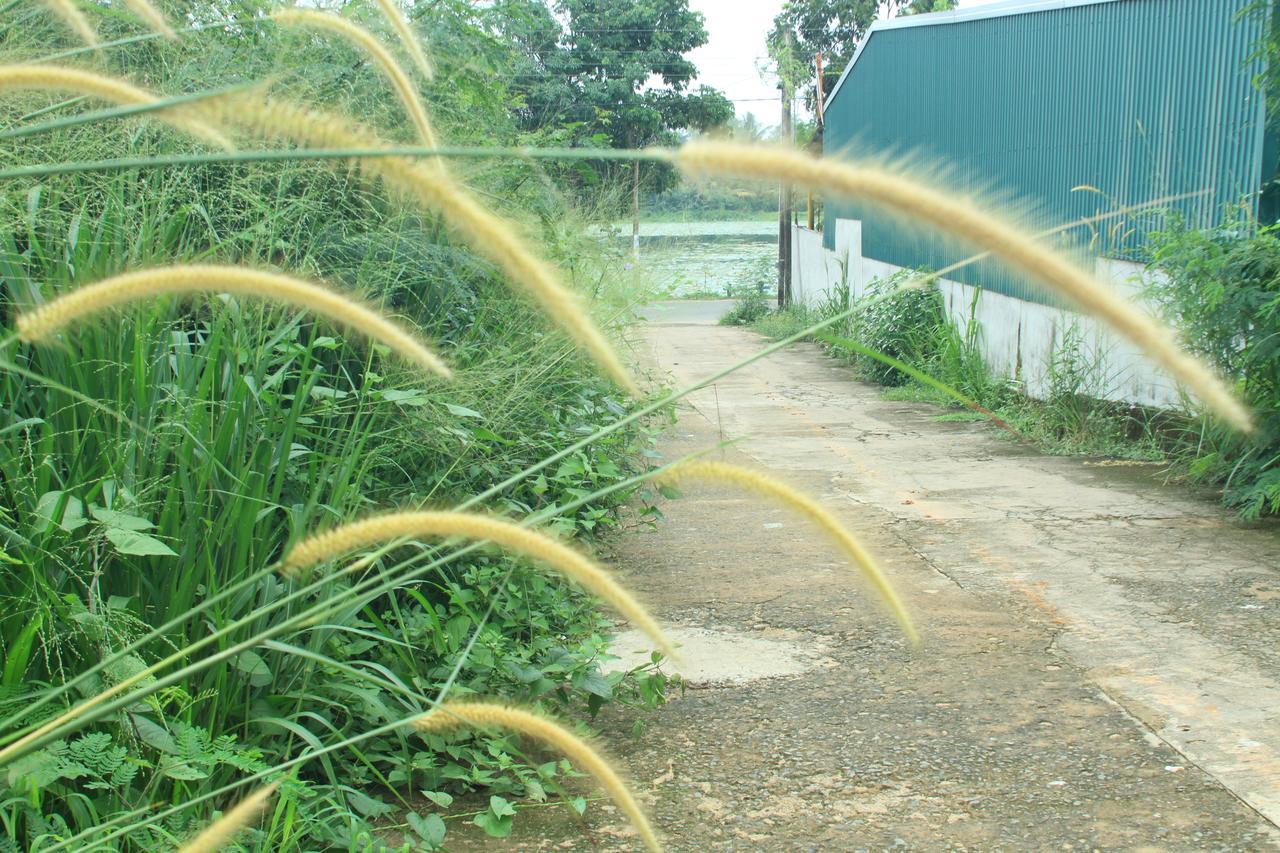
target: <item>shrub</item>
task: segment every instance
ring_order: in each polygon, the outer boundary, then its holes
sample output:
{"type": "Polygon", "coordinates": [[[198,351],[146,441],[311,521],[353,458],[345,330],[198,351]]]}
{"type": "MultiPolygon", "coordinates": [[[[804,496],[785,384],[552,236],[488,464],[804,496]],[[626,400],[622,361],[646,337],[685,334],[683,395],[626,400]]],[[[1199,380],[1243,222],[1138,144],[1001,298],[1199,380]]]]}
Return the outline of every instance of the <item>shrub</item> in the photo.
{"type": "Polygon", "coordinates": [[[733,308],[720,319],[721,325],[745,326],[754,324],[770,313],[771,309],[767,298],[763,290],[752,289],[738,299],[733,308]]]}
{"type": "Polygon", "coordinates": [[[1225,500],[1247,518],[1280,512],[1280,226],[1254,227],[1246,221],[1212,232],[1189,230],[1177,221],[1167,230],[1153,235],[1154,257],[1148,293],[1181,331],[1188,346],[1201,354],[1236,384],[1246,403],[1254,410],[1259,426],[1253,436],[1242,436],[1212,417],[1204,417],[1172,434],[1175,454],[1189,477],[1222,485],[1225,500]]]}
{"type": "MultiPolygon", "coordinates": [[[[915,366],[931,367],[939,353],[940,336],[948,327],[940,293],[932,281],[900,290],[902,285],[918,275],[910,271],[903,271],[887,278],[875,280],[868,285],[850,321],[852,337],[867,347],[884,355],[915,366]]],[[[851,357],[865,378],[890,386],[901,385],[910,379],[905,374],[879,360],[855,353],[851,357]]]]}

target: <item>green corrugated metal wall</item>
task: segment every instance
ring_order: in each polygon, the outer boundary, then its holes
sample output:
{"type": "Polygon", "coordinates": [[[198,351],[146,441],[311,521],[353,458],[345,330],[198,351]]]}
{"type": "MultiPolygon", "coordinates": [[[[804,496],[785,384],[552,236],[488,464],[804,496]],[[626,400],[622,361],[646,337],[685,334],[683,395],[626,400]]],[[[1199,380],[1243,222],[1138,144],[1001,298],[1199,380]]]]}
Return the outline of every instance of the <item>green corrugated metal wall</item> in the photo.
{"type": "MultiPolygon", "coordinates": [[[[909,161],[943,166],[949,186],[1027,203],[1036,228],[1048,227],[1117,207],[1208,188],[1211,194],[1170,204],[1200,228],[1220,223],[1223,205],[1249,195],[1255,207],[1263,176],[1265,99],[1251,81],[1261,69],[1250,57],[1267,23],[1258,15],[1239,15],[1254,0],[1115,0],[955,23],[875,31],[826,111],[825,150],[829,154],[906,156],[909,161]],[[1104,195],[1071,189],[1083,185],[1095,187],[1104,195]]],[[[825,214],[825,245],[833,249],[836,218],[863,219],[863,255],[900,266],[939,269],[969,253],[857,203],[828,199],[825,214]]],[[[1128,220],[1114,235],[1104,226],[1093,249],[1112,257],[1141,256],[1143,236],[1158,224],[1151,215],[1128,220]]],[[[989,262],[970,266],[950,277],[1009,295],[1046,301],[1016,276],[989,262]]]]}

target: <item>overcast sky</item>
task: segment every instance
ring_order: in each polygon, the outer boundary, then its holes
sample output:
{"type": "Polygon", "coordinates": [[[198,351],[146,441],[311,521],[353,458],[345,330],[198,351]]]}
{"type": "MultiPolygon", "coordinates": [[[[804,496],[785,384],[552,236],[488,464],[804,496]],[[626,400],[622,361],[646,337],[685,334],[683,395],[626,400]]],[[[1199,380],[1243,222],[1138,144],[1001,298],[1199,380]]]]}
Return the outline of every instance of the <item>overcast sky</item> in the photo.
{"type": "MultiPolygon", "coordinates": [[[[778,93],[775,80],[763,78],[756,67],[766,59],[764,39],[783,4],[781,0],[690,0],[689,4],[692,9],[703,13],[710,38],[708,43],[692,53],[691,57],[699,69],[699,81],[720,90],[734,102],[739,115],[752,111],[763,124],[777,124],[779,117],[778,93]]],[[[960,0],[959,7],[981,6],[998,0],[960,0]]]]}

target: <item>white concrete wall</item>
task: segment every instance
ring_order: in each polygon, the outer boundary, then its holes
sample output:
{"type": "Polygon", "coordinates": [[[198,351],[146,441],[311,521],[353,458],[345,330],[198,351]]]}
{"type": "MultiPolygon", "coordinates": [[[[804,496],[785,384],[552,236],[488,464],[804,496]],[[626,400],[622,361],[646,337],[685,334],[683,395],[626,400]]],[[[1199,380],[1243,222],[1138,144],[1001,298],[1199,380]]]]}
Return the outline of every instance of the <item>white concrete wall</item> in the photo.
{"type": "MultiPolygon", "coordinates": [[[[978,289],[944,278],[938,282],[950,317],[963,332],[974,317],[979,324],[978,341],[988,370],[1017,382],[1029,396],[1041,399],[1050,394],[1056,353],[1061,361],[1064,339],[1076,344],[1075,366],[1085,381],[1079,391],[1098,398],[1166,408],[1181,408],[1182,398],[1175,383],[1128,342],[1119,338],[1094,319],[1069,310],[1048,306],[978,289]]],[[[798,226],[794,227],[792,270],[793,300],[810,307],[833,297],[846,275],[852,299],[860,298],[872,281],[898,273],[902,268],[862,256],[862,223],[841,219],[836,221],[836,251],[827,251],[822,244],[822,233],[798,226]]],[[[1136,297],[1141,291],[1142,265],[1119,260],[1097,259],[1097,275],[1128,296],[1136,297]]]]}

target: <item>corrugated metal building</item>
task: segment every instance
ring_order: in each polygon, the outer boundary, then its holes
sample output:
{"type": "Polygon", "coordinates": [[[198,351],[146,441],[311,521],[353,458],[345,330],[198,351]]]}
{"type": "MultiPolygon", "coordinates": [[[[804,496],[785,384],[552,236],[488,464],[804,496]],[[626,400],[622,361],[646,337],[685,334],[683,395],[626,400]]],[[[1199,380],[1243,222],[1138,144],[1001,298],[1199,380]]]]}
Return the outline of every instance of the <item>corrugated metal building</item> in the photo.
{"type": "MultiPolygon", "coordinates": [[[[1267,100],[1253,82],[1264,68],[1255,52],[1270,21],[1266,12],[1245,14],[1256,0],[1016,0],[989,6],[881,21],[874,25],[826,103],[825,151],[860,156],[900,156],[926,164],[946,164],[948,184],[1027,202],[1039,224],[1050,226],[1122,206],[1208,190],[1167,204],[1196,226],[1211,227],[1222,220],[1225,205],[1242,201],[1265,216],[1273,215],[1269,185],[1276,173],[1277,144],[1268,129],[1267,100]]],[[[826,202],[824,245],[833,250],[838,219],[861,220],[862,255],[900,267],[938,269],[968,253],[856,203],[832,199],[826,202]]],[[[1099,229],[1092,248],[1109,257],[1141,257],[1144,235],[1158,224],[1150,215],[1099,229]]],[[[950,277],[989,291],[1042,302],[1044,297],[993,262],[969,266],[950,277]]]]}

